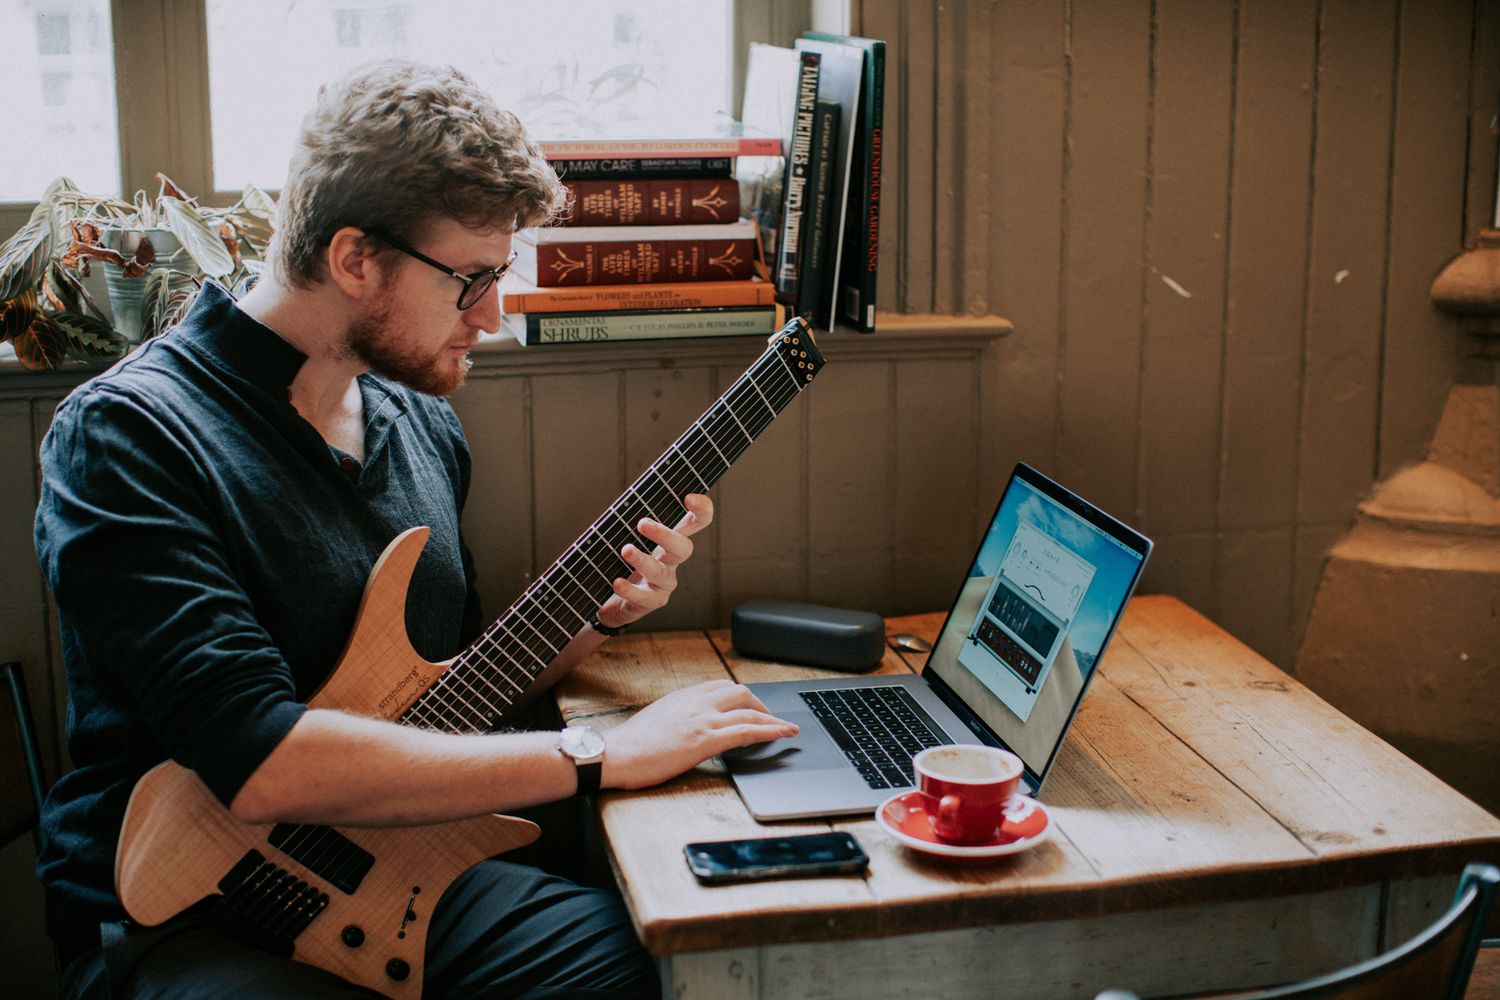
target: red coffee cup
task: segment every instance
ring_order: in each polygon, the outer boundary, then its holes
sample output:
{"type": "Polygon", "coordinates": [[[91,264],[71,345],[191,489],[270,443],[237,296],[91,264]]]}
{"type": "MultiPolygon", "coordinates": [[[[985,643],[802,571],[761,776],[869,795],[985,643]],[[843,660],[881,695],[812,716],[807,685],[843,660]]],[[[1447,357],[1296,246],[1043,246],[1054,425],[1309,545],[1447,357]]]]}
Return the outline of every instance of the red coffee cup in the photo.
{"type": "Polygon", "coordinates": [[[978,843],[994,840],[997,836],[1007,802],[1016,794],[1023,771],[1022,761],[1016,756],[1002,749],[980,745],[944,745],[924,750],[913,758],[913,767],[920,791],[936,801],[932,812],[934,831],[940,839],[957,843],[978,843]]]}

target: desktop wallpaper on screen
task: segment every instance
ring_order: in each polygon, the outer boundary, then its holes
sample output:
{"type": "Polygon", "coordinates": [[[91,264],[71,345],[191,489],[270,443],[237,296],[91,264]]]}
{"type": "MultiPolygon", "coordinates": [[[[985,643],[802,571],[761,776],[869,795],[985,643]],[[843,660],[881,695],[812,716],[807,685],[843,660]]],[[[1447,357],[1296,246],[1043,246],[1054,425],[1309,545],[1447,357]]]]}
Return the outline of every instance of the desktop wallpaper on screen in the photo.
{"type": "Polygon", "coordinates": [[[1036,773],[1044,769],[1093,670],[1118,613],[1130,593],[1143,557],[1019,478],[1014,480],[989,528],[937,646],[928,663],[1036,773]]]}

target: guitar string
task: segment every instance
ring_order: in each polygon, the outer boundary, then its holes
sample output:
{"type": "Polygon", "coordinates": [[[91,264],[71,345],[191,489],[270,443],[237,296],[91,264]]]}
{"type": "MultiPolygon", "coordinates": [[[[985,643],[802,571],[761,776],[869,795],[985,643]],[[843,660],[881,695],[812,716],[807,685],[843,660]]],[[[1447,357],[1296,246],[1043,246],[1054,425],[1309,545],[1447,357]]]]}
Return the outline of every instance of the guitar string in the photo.
{"type": "MultiPolygon", "coordinates": [[[[797,379],[783,353],[773,348],[754,364],[655,462],[644,472],[605,513],[613,515],[633,538],[637,537],[617,509],[633,495],[652,518],[662,522],[652,501],[661,504],[663,498],[678,508],[682,507],[669,480],[670,470],[664,470],[674,456],[680,457],[706,490],[711,486],[689,459],[689,449],[697,447],[700,462],[710,457],[709,448],[719,458],[725,468],[714,476],[721,477],[804,387],[797,379]],[[733,457],[726,456],[713,437],[714,412],[722,406],[724,414],[732,420],[745,440],[738,448],[731,447],[733,457]],[[773,355],[781,361],[791,384],[763,389],[757,380],[763,363],[773,355]],[[757,428],[752,434],[735,412],[736,403],[752,402],[757,395],[766,411],[759,422],[745,414],[757,428]],[[662,487],[646,486],[646,496],[637,487],[653,475],[661,482],[662,487]],[[661,493],[654,497],[650,491],[658,489],[661,493]],[[768,390],[776,402],[766,396],[768,390]],[[686,441],[687,448],[680,447],[686,441]]],[[[447,731],[476,733],[490,730],[503,713],[477,688],[470,684],[468,676],[459,676],[454,668],[471,666],[465,673],[473,675],[509,706],[513,701],[494,685],[482,670],[474,669],[471,664],[460,664],[455,657],[455,662],[439,679],[439,683],[454,678],[441,688],[435,683],[422,697],[432,692],[461,723],[457,726],[445,720],[430,706],[423,706],[421,711],[407,713],[418,717],[414,722],[447,731]],[[488,716],[464,697],[466,692],[490,709],[488,716]],[[465,709],[478,719],[478,723],[462,718],[465,709]],[[448,692],[446,687],[461,688],[461,691],[448,692]],[[457,698],[459,705],[449,698],[450,693],[457,698]]],[[[497,625],[539,663],[538,674],[546,662],[527,643],[522,641],[503,623],[512,618],[518,618],[542,639],[555,654],[558,650],[526,616],[522,604],[527,597],[562,632],[567,631],[532,591],[544,587],[551,590],[558,601],[578,618],[580,627],[588,619],[577,610],[550,580],[552,574],[549,569],[512,606],[513,614],[508,611],[480,638],[491,640],[492,652],[500,652],[521,670],[528,683],[536,678],[500,644],[492,640],[497,625]]],[[[329,827],[322,825],[298,824],[288,832],[282,848],[287,854],[295,850],[307,868],[328,863],[341,845],[342,837],[329,827]]],[[[464,652],[474,654],[521,694],[526,690],[488,657],[477,640],[464,652]]],[[[590,601],[594,599],[592,594],[578,582],[566,565],[566,558],[571,552],[566,552],[555,563],[590,601]]],[[[577,549],[607,584],[613,579],[604,574],[582,548],[592,542],[580,539],[569,550],[577,549]]],[[[610,546],[613,555],[613,541],[601,530],[592,527],[585,535],[593,534],[610,546]]]]}
{"type": "MultiPolygon", "coordinates": [[[[712,439],[713,430],[710,425],[714,422],[716,412],[719,408],[721,403],[725,403],[724,409],[732,416],[733,410],[735,390],[739,390],[739,395],[744,399],[750,399],[752,391],[761,398],[770,418],[774,418],[785,405],[800,392],[801,385],[795,381],[795,374],[791,372],[785,358],[780,356],[778,351],[777,356],[786,372],[790,376],[789,385],[782,385],[783,392],[779,392],[774,388],[768,387],[772,394],[776,399],[776,404],[772,404],[754,377],[760,374],[754,367],[747,373],[748,378],[744,377],[739,381],[748,385],[750,389],[738,383],[725,394],[725,398],[715,403],[679,440],[688,442],[688,448],[673,447],[662,459],[652,465],[652,469],[658,471],[658,478],[663,478],[658,467],[668,464],[674,455],[680,455],[697,478],[707,487],[708,483],[704,481],[702,476],[687,458],[691,454],[703,461],[709,457],[709,448],[714,449],[722,458],[722,451],[712,439]],[[701,435],[695,435],[694,431],[702,431],[701,435]],[[693,448],[697,449],[693,452],[689,452],[693,448]],[[704,438],[708,439],[705,446],[704,438]],[[792,389],[788,394],[786,389],[792,389]]],[[[453,670],[452,668],[444,675],[448,677],[446,684],[441,677],[438,684],[434,685],[432,702],[441,701],[441,706],[456,714],[461,726],[455,727],[477,732],[492,728],[494,722],[485,717],[484,713],[476,709],[469,703],[463,700],[462,692],[456,689],[467,687],[465,673],[472,673],[476,671],[453,670]],[[464,718],[464,707],[468,707],[469,713],[479,721],[464,718]],[[460,703],[456,704],[448,697],[450,693],[456,695],[460,703]]],[[[505,619],[518,618],[534,631],[538,631],[534,622],[526,616],[528,610],[524,605],[529,601],[530,605],[546,614],[557,624],[556,619],[550,614],[542,596],[537,592],[541,589],[534,585],[513,605],[512,612],[502,617],[501,625],[505,619]]],[[[435,722],[440,724],[445,721],[439,715],[436,719],[432,710],[437,707],[429,703],[418,706],[422,710],[415,713],[422,721],[430,723],[435,722]]],[[[465,653],[478,653],[481,660],[490,662],[488,657],[483,654],[487,651],[481,648],[482,641],[488,639],[493,643],[495,629],[492,627],[480,641],[472,645],[465,653]]],[[[588,618],[559,594],[562,604],[578,618],[580,626],[588,618]]],[[[650,504],[632,486],[620,500],[628,502],[629,495],[633,493],[645,504],[648,513],[652,513],[650,504]]],[[[555,593],[559,593],[550,580],[556,576],[550,571],[537,581],[550,589],[555,593]]],[[[612,547],[614,542],[605,531],[596,529],[592,533],[599,536],[612,547]]],[[[746,434],[747,440],[736,450],[736,459],[754,440],[746,434]]],[[[760,422],[759,431],[769,425],[770,419],[760,422]]],[[[539,666],[545,666],[545,660],[538,656],[539,666]]],[[[566,565],[566,552],[565,558],[557,561],[559,565],[566,565]]],[[[723,471],[727,471],[732,462],[725,462],[723,471]]],[[[742,428],[743,424],[734,416],[734,422],[742,428]]],[[[527,681],[533,680],[534,676],[528,671],[527,681]]],[[[585,595],[594,603],[593,596],[585,591],[585,595]]],[[[644,474],[637,482],[645,482],[647,478],[644,474]]],[[[601,577],[607,582],[610,578],[601,573],[601,577]]],[[[458,666],[473,666],[469,664],[454,664],[458,666]]],[[[618,507],[622,501],[617,501],[614,507],[618,507]]],[[[479,676],[483,677],[483,671],[478,671],[479,676]]],[[[588,545],[592,539],[582,543],[588,545]]],[[[556,648],[549,641],[549,647],[556,648]]],[[[722,475],[721,471],[715,475],[722,475]]],[[[559,630],[566,633],[566,629],[559,630]]],[[[601,517],[601,521],[607,520],[601,517]]],[[[564,638],[560,634],[559,639],[564,638]]],[[[584,554],[587,559],[586,550],[584,554]]]]}
{"type": "MultiPolygon", "coordinates": [[[[761,399],[771,419],[801,391],[802,384],[798,382],[785,356],[780,352],[767,352],[780,361],[790,384],[781,386],[782,390],[791,389],[790,394],[768,387],[777,400],[776,404],[772,404],[756,380],[759,364],[753,367],[718,401],[679,439],[679,443],[684,441],[688,442],[688,448],[673,446],[662,459],[652,465],[651,470],[657,473],[658,478],[663,478],[658,467],[667,464],[674,455],[681,456],[692,472],[706,488],[710,485],[687,457],[691,454],[703,461],[710,457],[708,449],[713,449],[722,460],[726,457],[713,439],[712,423],[722,402],[728,414],[740,428],[747,439],[738,449],[734,449],[736,459],[755,440],[745,432],[742,422],[734,415],[735,391],[744,399],[751,399],[751,391],[761,399]],[[696,452],[689,452],[691,448],[696,448],[696,452]]],[[[489,717],[464,697],[464,691],[469,690],[477,697],[480,693],[469,684],[467,674],[476,674],[481,679],[485,678],[483,671],[473,669],[472,655],[477,653],[477,658],[491,666],[495,666],[481,646],[483,640],[489,640],[492,646],[499,645],[493,642],[496,629],[493,625],[482,637],[460,656],[469,662],[456,662],[429,691],[434,696],[425,703],[414,703],[413,708],[418,710],[409,712],[416,722],[456,731],[480,732],[492,728],[495,717],[489,717]],[[438,709],[445,708],[454,716],[453,720],[444,719],[438,709]]],[[[528,609],[524,605],[529,601],[530,606],[546,615],[559,629],[559,641],[564,641],[569,633],[552,614],[539,591],[544,586],[557,595],[562,607],[566,607],[582,624],[587,618],[562,595],[551,581],[556,576],[549,570],[518,600],[496,625],[503,627],[503,622],[516,617],[546,642],[549,648],[556,650],[556,646],[537,627],[537,623],[527,617],[528,609]]],[[[641,500],[647,512],[654,514],[648,501],[632,486],[610,509],[619,520],[617,509],[622,502],[627,502],[632,493],[641,500]]],[[[600,537],[612,547],[615,541],[603,530],[598,528],[591,528],[591,533],[600,537]]],[[[535,654],[530,643],[523,642],[522,646],[538,661],[539,668],[545,666],[546,659],[535,654]]],[[[528,682],[534,679],[534,675],[521,664],[516,663],[526,673],[528,682]]],[[[760,423],[757,434],[770,424],[770,418],[760,423]]],[[[565,553],[564,557],[554,565],[566,567],[566,556],[570,553],[565,553]]],[[[725,461],[723,471],[727,471],[733,461],[725,461]]],[[[521,687],[507,676],[507,680],[520,691],[521,687]]],[[[514,640],[518,638],[513,631],[506,629],[514,640]]],[[[593,596],[585,590],[585,594],[594,604],[593,596]]],[[[644,473],[637,483],[644,482],[647,478],[644,473]]],[[[610,579],[601,572],[601,576],[606,582],[610,579]]],[[[587,546],[593,539],[581,543],[587,546]]],[[[606,517],[601,517],[600,522],[606,521],[606,517]]],[[[553,610],[562,610],[554,605],[553,610]]],[[[576,542],[574,548],[580,548],[576,542]]],[[[715,476],[724,474],[720,471],[715,476]]],[[[494,690],[493,684],[488,685],[494,690]]],[[[586,550],[584,556],[588,558],[586,550]]],[[[426,693],[421,697],[426,698],[426,693]]]]}

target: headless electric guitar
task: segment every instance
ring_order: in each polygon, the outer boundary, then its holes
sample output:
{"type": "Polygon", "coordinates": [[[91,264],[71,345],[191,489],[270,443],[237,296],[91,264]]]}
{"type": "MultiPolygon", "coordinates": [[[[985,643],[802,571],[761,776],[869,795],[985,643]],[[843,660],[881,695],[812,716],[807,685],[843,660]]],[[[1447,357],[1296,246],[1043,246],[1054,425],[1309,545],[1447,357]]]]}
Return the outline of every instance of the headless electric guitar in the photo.
{"type": "MultiPolygon", "coordinates": [[[[116,857],[116,884],[123,905],[135,922],[151,927],[210,897],[212,911],[262,946],[402,1000],[420,997],[429,916],[448,884],[474,863],[534,841],[539,829],[527,820],[495,815],[435,825],[383,828],[341,828],[304,824],[249,825],[237,822],[191,771],[167,761],[144,775],[131,793],[116,857]]],[[[404,618],[407,588],[429,529],[412,527],[390,542],[371,570],[347,647],[334,670],[308,704],[447,732],[476,733],[491,730],[612,592],[611,581],[634,571],[619,555],[627,541],[648,552],[655,547],[633,528],[644,516],[672,526],[687,512],[680,499],[688,492],[707,492],[775,418],[813,379],[824,363],[803,320],[795,318],[772,337],[760,358],[640,476],[476,641],[447,663],[427,663],[409,645],[404,618]]]]}

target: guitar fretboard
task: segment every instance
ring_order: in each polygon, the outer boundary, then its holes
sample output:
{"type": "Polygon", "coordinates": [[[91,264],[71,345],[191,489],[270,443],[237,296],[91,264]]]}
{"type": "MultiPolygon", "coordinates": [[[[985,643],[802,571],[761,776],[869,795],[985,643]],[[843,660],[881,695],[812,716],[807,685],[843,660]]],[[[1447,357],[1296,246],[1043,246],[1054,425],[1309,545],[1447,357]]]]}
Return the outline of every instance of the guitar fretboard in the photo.
{"type": "Polygon", "coordinates": [[[796,318],[783,327],[766,351],[655,461],[494,621],[402,715],[402,723],[448,732],[471,733],[491,730],[612,593],[612,580],[635,572],[619,553],[627,542],[648,553],[656,546],[635,529],[642,517],[675,526],[686,512],[681,498],[689,492],[707,493],[791,401],[808,385],[823,364],[804,322],[796,318]]]}

